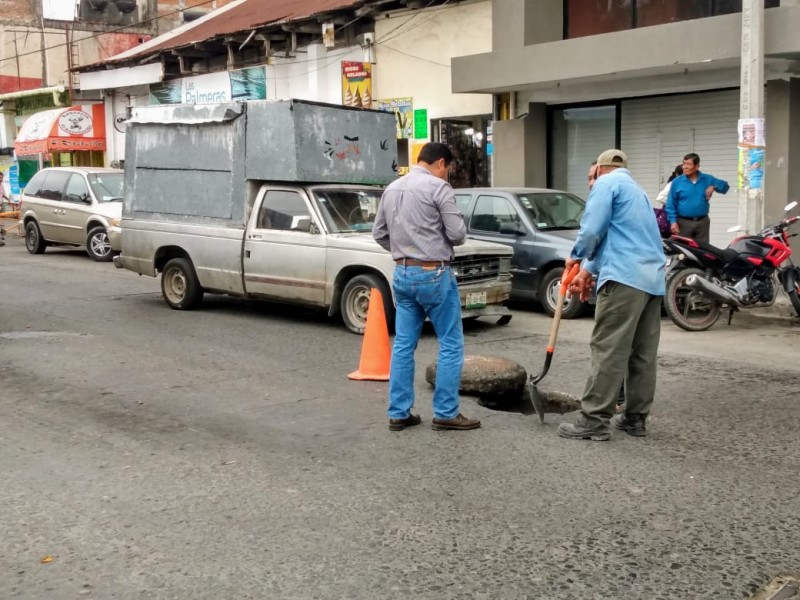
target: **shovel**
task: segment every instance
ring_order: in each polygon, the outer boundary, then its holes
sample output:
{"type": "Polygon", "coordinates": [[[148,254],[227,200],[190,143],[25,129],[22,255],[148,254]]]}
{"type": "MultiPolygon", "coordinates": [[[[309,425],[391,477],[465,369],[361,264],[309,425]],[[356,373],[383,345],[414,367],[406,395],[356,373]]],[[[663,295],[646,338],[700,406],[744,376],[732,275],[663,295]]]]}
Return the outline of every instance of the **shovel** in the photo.
{"type": "MultiPolygon", "coordinates": [[[[574,264],[570,271],[564,270],[561,280],[560,288],[550,333],[547,345],[545,362],[542,370],[538,375],[530,377],[529,386],[529,394],[532,411],[536,413],[539,418],[540,423],[544,424],[545,406],[547,395],[539,390],[538,391],[537,385],[545,376],[548,372],[552,361],[563,308],[567,292],[568,287],[581,268],[578,264],[574,264]]],[[[564,396],[564,394],[559,394],[559,396],[564,396]]]]}

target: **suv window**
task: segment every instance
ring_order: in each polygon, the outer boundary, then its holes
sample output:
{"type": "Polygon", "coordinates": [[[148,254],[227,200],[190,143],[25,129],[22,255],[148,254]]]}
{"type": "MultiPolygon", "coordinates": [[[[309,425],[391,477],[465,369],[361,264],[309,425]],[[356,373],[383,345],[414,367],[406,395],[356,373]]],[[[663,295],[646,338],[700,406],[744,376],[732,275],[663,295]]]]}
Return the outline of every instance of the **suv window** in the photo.
{"type": "Polygon", "coordinates": [[[83,176],[75,172],[70,178],[65,191],[64,200],[68,202],[79,203],[85,203],[90,202],[89,188],[83,176]]]}
{"type": "Polygon", "coordinates": [[[41,189],[43,183],[48,173],[47,171],[40,171],[33,176],[33,177],[24,188],[24,194],[28,196],[39,196],[41,189]]]}
{"type": "Polygon", "coordinates": [[[296,228],[297,221],[303,217],[311,218],[305,202],[298,192],[275,190],[268,191],[262,203],[256,226],[261,229],[284,230],[288,231],[296,228]]]}
{"type": "Polygon", "coordinates": [[[41,198],[62,201],[62,193],[70,173],[65,171],[49,171],[38,195],[41,198]]]}
{"type": "Polygon", "coordinates": [[[481,231],[499,233],[502,225],[517,225],[522,222],[517,212],[511,204],[506,198],[495,196],[482,195],[478,197],[471,221],[470,225],[472,229],[481,231]]]}

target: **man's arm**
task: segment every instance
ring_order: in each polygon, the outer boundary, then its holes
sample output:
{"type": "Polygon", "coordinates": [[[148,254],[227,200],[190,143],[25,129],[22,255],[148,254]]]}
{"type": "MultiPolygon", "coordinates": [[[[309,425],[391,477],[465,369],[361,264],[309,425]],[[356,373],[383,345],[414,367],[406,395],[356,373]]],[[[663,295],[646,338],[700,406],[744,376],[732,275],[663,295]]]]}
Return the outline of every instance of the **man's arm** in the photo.
{"type": "Polygon", "coordinates": [[[436,203],[441,213],[445,236],[453,246],[461,245],[465,242],[466,236],[466,228],[463,216],[457,207],[455,200],[455,194],[450,184],[444,183],[437,191],[436,203]]]}
{"type": "Polygon", "coordinates": [[[669,191],[665,205],[665,208],[668,219],[671,224],[677,223],[677,200],[675,192],[676,187],[672,181],[669,191]]]}
{"type": "Polygon", "coordinates": [[[716,178],[712,176],[712,184],[715,191],[722,194],[726,194],[729,191],[730,187],[727,181],[716,178]]]}
{"type": "Polygon", "coordinates": [[[373,227],[373,236],[377,243],[386,250],[391,251],[391,247],[388,226],[385,216],[385,205],[383,197],[379,204],[373,227]]]}
{"type": "Polygon", "coordinates": [[[586,203],[586,208],[581,220],[581,226],[570,256],[573,261],[587,259],[591,263],[594,259],[597,248],[605,238],[610,223],[612,211],[613,193],[610,186],[600,179],[593,188],[586,203]]]}

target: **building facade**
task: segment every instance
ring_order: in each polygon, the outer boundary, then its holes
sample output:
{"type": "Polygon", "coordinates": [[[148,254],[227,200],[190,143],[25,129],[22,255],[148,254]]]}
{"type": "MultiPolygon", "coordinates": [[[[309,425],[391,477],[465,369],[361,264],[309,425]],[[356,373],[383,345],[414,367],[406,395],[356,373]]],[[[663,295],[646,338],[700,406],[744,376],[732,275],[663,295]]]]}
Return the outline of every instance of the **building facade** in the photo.
{"type": "MultiPolygon", "coordinates": [[[[737,225],[740,164],[738,124],[742,19],[740,0],[711,0],[699,2],[657,2],[653,0],[492,0],[492,51],[453,59],[453,91],[492,94],[496,118],[493,129],[495,185],[551,186],[583,195],[587,193],[585,177],[590,162],[605,148],[620,147],[628,154],[632,173],[654,199],[671,171],[688,152],[701,155],[701,169],[727,180],[733,189],[726,196],[716,195],[712,201],[712,243],[724,245],[733,237],[726,229],[737,225]]],[[[800,5],[794,0],[765,0],[766,152],[766,223],[778,219],[788,198],[800,197],[800,63],[800,5]]]]}
{"type": "Polygon", "coordinates": [[[106,118],[100,92],[83,93],[71,70],[80,64],[102,60],[134,47],[164,32],[198,18],[217,7],[227,4],[229,0],[5,0],[0,11],[0,36],[3,42],[0,57],[0,107],[3,117],[0,123],[0,168],[9,173],[10,190],[14,195],[37,169],[50,164],[84,164],[101,165],[106,163],[106,118]],[[34,115],[40,116],[26,128],[35,131],[49,130],[45,137],[15,143],[26,122],[34,115]],[[63,135],[48,135],[78,115],[82,118],[80,133],[60,131],[63,135]],[[88,132],[84,132],[87,122],[92,124],[88,132]],[[62,113],[42,114],[56,109],[62,113]]]}
{"type": "Polygon", "coordinates": [[[427,140],[446,141],[456,149],[458,167],[453,174],[455,186],[487,184],[489,178],[485,136],[491,121],[492,97],[486,94],[453,94],[450,76],[450,58],[472,51],[491,51],[491,0],[436,0],[419,9],[404,1],[358,0],[338,3],[332,11],[330,0],[298,0],[287,13],[283,5],[255,0],[240,0],[119,55],[80,67],[80,90],[85,94],[102,92],[110,120],[107,163],[125,161],[124,122],[131,107],[157,103],[198,103],[239,99],[300,99],[388,110],[397,113],[399,170],[402,174],[415,159],[415,154],[427,140]],[[467,28],[475,31],[471,37],[461,35],[467,28]]]}

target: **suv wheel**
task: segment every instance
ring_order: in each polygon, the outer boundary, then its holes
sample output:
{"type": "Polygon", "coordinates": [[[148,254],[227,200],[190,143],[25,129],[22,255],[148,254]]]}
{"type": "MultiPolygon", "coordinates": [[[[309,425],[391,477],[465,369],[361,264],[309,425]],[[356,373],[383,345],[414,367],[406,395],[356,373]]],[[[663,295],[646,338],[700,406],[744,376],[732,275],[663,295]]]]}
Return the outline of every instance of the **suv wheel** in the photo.
{"type": "Polygon", "coordinates": [[[111,261],[113,257],[109,239],[105,228],[101,226],[97,226],[89,231],[86,244],[87,254],[94,260],[100,262],[106,262],[111,261]]]}
{"type": "Polygon", "coordinates": [[[42,254],[45,250],[47,243],[42,236],[38,224],[34,221],[29,221],[25,226],[25,242],[28,252],[32,254],[42,254]]]}
{"type": "MultiPolygon", "coordinates": [[[[560,286],[560,282],[564,269],[563,267],[557,267],[547,272],[542,279],[539,289],[539,300],[546,314],[550,316],[554,315],[558,298],[560,286]]],[[[564,305],[562,311],[562,318],[567,319],[572,319],[580,316],[586,311],[586,306],[580,300],[579,296],[573,295],[565,299],[564,305]]]]}

